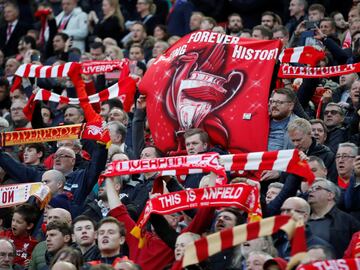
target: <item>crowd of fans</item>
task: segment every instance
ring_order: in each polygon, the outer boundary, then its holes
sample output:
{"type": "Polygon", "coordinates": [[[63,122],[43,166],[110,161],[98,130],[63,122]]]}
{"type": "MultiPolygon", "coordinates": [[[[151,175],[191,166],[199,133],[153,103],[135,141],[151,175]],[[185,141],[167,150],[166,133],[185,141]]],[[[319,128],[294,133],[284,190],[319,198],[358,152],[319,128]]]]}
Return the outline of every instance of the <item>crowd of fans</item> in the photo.
{"type": "MultiPolygon", "coordinates": [[[[360,57],[360,1],[332,1],[280,0],[274,1],[206,0],[118,0],[76,0],[20,1],[0,1],[0,132],[82,123],[86,120],[84,110],[79,106],[47,102],[37,103],[31,122],[23,112],[29,97],[39,87],[69,97],[78,97],[69,78],[23,79],[20,87],[10,92],[16,69],[23,63],[51,65],[92,60],[112,60],[130,58],[130,75],[140,81],[155,59],[184,35],[197,30],[208,30],[240,37],[266,40],[281,39],[284,48],[303,46],[314,46],[326,52],[326,57],[317,65],[326,66],[356,63],[360,57]]],[[[146,97],[137,93],[131,111],[126,114],[120,99],[111,99],[93,107],[107,123],[112,144],[108,150],[105,145],[85,139],[29,144],[1,148],[0,153],[0,185],[34,182],[42,182],[50,188],[51,200],[42,211],[34,198],[27,203],[13,207],[0,207],[0,269],[60,270],[91,269],[140,269],[149,270],[170,269],[174,263],[182,258],[186,246],[202,236],[246,223],[246,214],[234,207],[218,209],[196,209],[170,215],[151,215],[145,234],[145,246],[139,249],[139,240],[130,234],[149,199],[154,196],[153,185],[159,174],[154,172],[108,178],[99,186],[98,179],[108,163],[117,160],[148,159],[166,156],[153,143],[146,117],[146,97]]],[[[303,263],[360,256],[360,155],[358,155],[360,106],[360,82],[357,72],[339,77],[315,79],[278,80],[282,88],[271,89],[269,103],[270,128],[268,136],[268,151],[298,148],[317,179],[310,187],[296,175],[274,171],[263,171],[260,175],[261,204],[264,217],[285,214],[304,221],[308,251],[303,263]]],[[[290,257],[290,244],[285,233],[278,233],[270,237],[262,237],[224,251],[189,269],[284,269],[290,257]]],[[[184,133],[186,152],[190,155],[213,151],[226,154],[228,150],[212,145],[207,133],[195,127],[184,133]]],[[[182,179],[163,177],[167,192],[214,185],[212,175],[194,174],[182,179]]],[[[89,95],[107,88],[117,80],[118,72],[83,76],[89,95]]],[[[254,185],[250,179],[228,178],[229,183],[243,182],[254,185]]]]}

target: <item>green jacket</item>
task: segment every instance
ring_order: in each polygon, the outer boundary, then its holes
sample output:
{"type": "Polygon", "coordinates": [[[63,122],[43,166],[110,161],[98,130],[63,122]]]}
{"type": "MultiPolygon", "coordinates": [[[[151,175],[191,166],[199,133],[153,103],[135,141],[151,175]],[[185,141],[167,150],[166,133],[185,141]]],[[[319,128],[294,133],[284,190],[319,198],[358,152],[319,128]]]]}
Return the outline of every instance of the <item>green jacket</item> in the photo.
{"type": "Polygon", "coordinates": [[[38,270],[42,269],[47,266],[45,257],[46,249],[47,251],[46,242],[44,241],[40,242],[35,246],[35,247],[32,253],[31,264],[30,262],[29,270],[38,270]]]}

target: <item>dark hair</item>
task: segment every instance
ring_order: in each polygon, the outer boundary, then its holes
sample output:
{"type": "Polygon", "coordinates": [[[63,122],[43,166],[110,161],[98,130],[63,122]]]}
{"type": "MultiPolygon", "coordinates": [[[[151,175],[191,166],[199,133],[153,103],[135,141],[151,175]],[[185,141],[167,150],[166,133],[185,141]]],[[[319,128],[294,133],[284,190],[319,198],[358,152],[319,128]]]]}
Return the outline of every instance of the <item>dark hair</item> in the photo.
{"type": "Polygon", "coordinates": [[[72,232],[71,228],[69,224],[63,221],[57,220],[53,220],[47,224],[46,229],[48,231],[53,230],[57,230],[62,233],[63,236],[70,235],[70,239],[71,238],[72,232]]]}
{"type": "Polygon", "coordinates": [[[309,121],[311,125],[316,124],[321,124],[321,125],[323,128],[326,135],[328,132],[328,130],[323,120],[321,119],[312,119],[309,121]]]}
{"type": "Polygon", "coordinates": [[[199,128],[195,128],[191,129],[187,129],[189,130],[185,131],[184,136],[185,139],[189,137],[194,135],[199,134],[200,138],[200,140],[204,143],[209,143],[209,136],[207,132],[199,128]]]}
{"type": "Polygon", "coordinates": [[[324,14],[325,14],[326,10],[324,6],[321,4],[316,3],[311,5],[310,5],[308,9],[308,12],[311,11],[317,10],[318,11],[324,14]]]}
{"type": "Polygon", "coordinates": [[[2,227],[6,228],[7,229],[11,228],[12,217],[14,209],[12,207],[8,207],[6,208],[0,208],[0,220],[2,220],[2,227]]]}
{"type": "Polygon", "coordinates": [[[45,145],[42,143],[30,143],[32,144],[28,144],[24,147],[27,148],[33,148],[35,149],[37,153],[41,152],[43,153],[43,157],[44,157],[46,150],[45,145]]]}
{"type": "Polygon", "coordinates": [[[276,22],[277,18],[275,13],[271,11],[266,11],[262,13],[261,17],[265,16],[269,16],[273,17],[274,24],[276,22]]]}
{"type": "Polygon", "coordinates": [[[34,226],[35,226],[39,216],[39,209],[31,204],[26,203],[16,207],[14,211],[14,215],[16,213],[22,216],[22,217],[28,225],[29,224],[34,224],[34,226]]]}
{"type": "Polygon", "coordinates": [[[36,49],[36,41],[32,36],[26,35],[24,36],[22,36],[20,40],[21,41],[25,42],[23,43],[29,44],[31,45],[31,49],[36,49]]]}
{"type": "Polygon", "coordinates": [[[100,228],[103,224],[110,223],[116,224],[118,226],[119,232],[121,236],[126,236],[126,231],[125,227],[123,223],[118,221],[118,220],[112,217],[107,217],[100,220],[100,221],[98,225],[98,229],[100,229],[100,228]]]}
{"type": "Polygon", "coordinates": [[[100,104],[103,105],[107,105],[105,104],[109,105],[109,112],[112,108],[116,107],[121,109],[122,111],[123,109],[123,103],[121,102],[122,101],[116,98],[112,98],[114,99],[110,99],[105,101],[100,104]]]}
{"type": "Polygon", "coordinates": [[[241,18],[240,14],[236,13],[230,13],[232,14],[228,15],[228,19],[229,21],[230,17],[237,16],[235,17],[240,17],[240,18],[242,22],[242,16],[241,18]]]}
{"type": "Polygon", "coordinates": [[[336,29],[336,24],[333,18],[328,17],[324,17],[326,18],[321,19],[319,25],[319,27],[321,23],[324,22],[329,22],[331,23],[331,27],[334,29],[336,29]]]}
{"type": "Polygon", "coordinates": [[[161,157],[165,156],[164,155],[161,150],[156,147],[157,146],[151,145],[146,145],[141,151],[141,153],[144,149],[148,148],[152,148],[156,151],[155,152],[157,158],[161,157]]]}
{"type": "Polygon", "coordinates": [[[157,24],[159,25],[156,25],[154,29],[157,27],[161,29],[164,33],[164,38],[162,40],[166,41],[169,37],[168,33],[167,26],[162,24],[157,24]]]}
{"type": "Polygon", "coordinates": [[[135,21],[132,26],[137,25],[141,25],[142,26],[145,33],[147,32],[147,29],[145,24],[140,21],[135,21]]]}
{"type": "Polygon", "coordinates": [[[274,38],[273,37],[273,32],[267,27],[263,25],[258,25],[254,27],[253,26],[252,32],[254,32],[254,30],[259,30],[261,32],[262,36],[267,37],[270,39],[274,38]]]}
{"type": "Polygon", "coordinates": [[[238,208],[234,207],[225,207],[219,211],[219,214],[223,212],[229,212],[235,215],[236,219],[236,224],[234,225],[239,225],[245,223],[245,218],[242,213],[238,208]]]}
{"type": "Polygon", "coordinates": [[[51,270],[53,266],[58,261],[63,254],[65,254],[65,258],[69,259],[67,260],[66,261],[72,264],[76,267],[77,270],[81,269],[81,268],[84,263],[84,259],[82,253],[77,249],[70,247],[64,247],[58,251],[51,261],[50,268],[51,270]]]}
{"type": "Polygon", "coordinates": [[[104,54],[105,50],[105,46],[100,42],[94,42],[90,44],[90,49],[98,49],[100,48],[104,54]]]}
{"type": "Polygon", "coordinates": [[[138,43],[134,43],[130,46],[130,50],[132,48],[140,48],[142,54],[144,54],[144,49],[142,45],[138,43]]]}
{"type": "Polygon", "coordinates": [[[297,98],[296,94],[295,93],[292,89],[284,88],[277,88],[279,89],[274,89],[271,95],[271,98],[275,93],[279,94],[286,95],[289,100],[290,101],[295,103],[297,98]]]}
{"type": "Polygon", "coordinates": [[[84,221],[90,221],[92,224],[95,230],[96,230],[97,226],[97,225],[94,219],[93,219],[88,216],[84,215],[80,215],[78,216],[73,220],[72,225],[72,231],[74,231],[74,227],[77,222],[84,221]]]}
{"type": "Polygon", "coordinates": [[[59,32],[61,33],[56,33],[54,37],[56,36],[60,36],[65,43],[69,38],[69,35],[65,34],[67,33],[59,32]]]}

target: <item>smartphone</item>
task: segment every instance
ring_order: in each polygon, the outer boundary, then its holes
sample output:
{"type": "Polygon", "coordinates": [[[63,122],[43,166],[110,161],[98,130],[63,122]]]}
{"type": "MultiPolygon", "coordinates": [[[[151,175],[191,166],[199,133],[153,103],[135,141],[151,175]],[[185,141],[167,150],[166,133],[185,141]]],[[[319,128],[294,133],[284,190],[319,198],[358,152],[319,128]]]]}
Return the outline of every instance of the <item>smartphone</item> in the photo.
{"type": "Polygon", "coordinates": [[[313,22],[307,21],[305,23],[305,28],[308,30],[312,30],[316,28],[317,26],[317,22],[313,22]]]}
{"type": "Polygon", "coordinates": [[[39,62],[40,60],[40,55],[36,54],[32,54],[30,57],[30,61],[33,62],[39,62]]]}

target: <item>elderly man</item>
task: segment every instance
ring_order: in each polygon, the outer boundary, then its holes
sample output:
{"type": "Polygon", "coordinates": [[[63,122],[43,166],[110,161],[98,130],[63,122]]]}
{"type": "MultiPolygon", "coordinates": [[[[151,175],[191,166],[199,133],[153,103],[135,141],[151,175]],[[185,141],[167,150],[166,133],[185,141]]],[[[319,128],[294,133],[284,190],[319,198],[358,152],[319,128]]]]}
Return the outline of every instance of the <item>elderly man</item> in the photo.
{"type": "MultiPolygon", "coordinates": [[[[305,230],[307,247],[309,248],[316,245],[320,245],[325,246],[331,249],[333,248],[329,243],[324,240],[313,234],[310,228],[307,224],[310,216],[310,210],[311,212],[310,206],[307,201],[301,198],[297,197],[291,197],[285,200],[281,208],[281,214],[286,215],[291,215],[295,220],[301,219],[303,220],[305,225],[306,225],[305,230]]],[[[283,258],[289,258],[291,249],[290,248],[289,242],[285,234],[280,233],[276,239],[275,246],[279,252],[279,256],[283,258]]]]}
{"type": "Polygon", "coordinates": [[[345,189],[347,188],[349,184],[350,178],[352,176],[354,167],[354,160],[358,153],[358,148],[355,144],[351,143],[340,143],[335,157],[336,159],[336,165],[337,171],[339,175],[337,181],[337,185],[341,188],[345,189]]]}
{"type": "Polygon", "coordinates": [[[327,139],[326,137],[325,145],[329,147],[334,153],[336,153],[338,145],[343,142],[347,141],[348,136],[348,132],[343,126],[345,115],[344,111],[342,107],[336,103],[330,102],[332,103],[328,103],[324,111],[324,122],[328,130],[327,139]]]}
{"type": "MultiPolygon", "coordinates": [[[[71,211],[77,216],[82,209],[85,198],[90,192],[96,183],[101,172],[105,168],[107,152],[104,145],[96,144],[93,152],[91,161],[85,169],[74,170],[75,160],[75,153],[72,149],[65,147],[61,147],[55,152],[53,169],[60,171],[65,175],[66,179],[64,190],[72,194],[73,196],[71,211]]],[[[0,155],[0,165],[16,182],[25,182],[29,181],[36,182],[40,182],[42,177],[43,172],[29,166],[27,166],[18,162],[1,150],[0,155]]]]}
{"type": "Polygon", "coordinates": [[[312,232],[317,236],[330,243],[334,247],[336,258],[342,258],[344,252],[350,241],[353,234],[360,230],[360,222],[350,215],[338,209],[336,205],[339,199],[340,192],[337,186],[329,180],[323,179],[317,179],[309,189],[309,194],[308,201],[311,207],[311,214],[308,223],[312,232]]]}
{"type": "Polygon", "coordinates": [[[335,156],[330,149],[326,146],[317,143],[315,139],[312,136],[312,128],[310,123],[305,119],[299,118],[289,123],[288,127],[288,131],[289,137],[296,149],[303,151],[306,155],[310,156],[310,155],[319,157],[323,160],[328,170],[328,176],[331,180],[335,181],[337,176],[336,172],[335,161],[335,156]]]}
{"type": "Polygon", "coordinates": [[[23,269],[19,266],[14,265],[14,259],[16,255],[16,249],[14,245],[9,239],[5,238],[0,238],[0,269],[4,270],[21,269],[23,269]]]}

